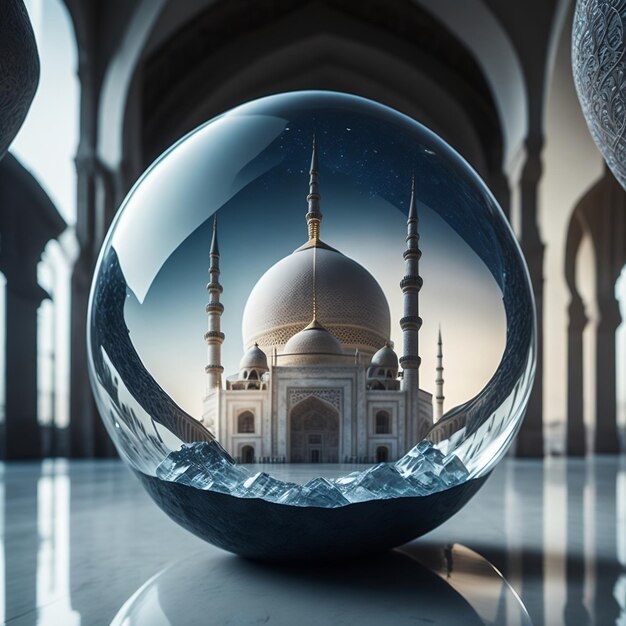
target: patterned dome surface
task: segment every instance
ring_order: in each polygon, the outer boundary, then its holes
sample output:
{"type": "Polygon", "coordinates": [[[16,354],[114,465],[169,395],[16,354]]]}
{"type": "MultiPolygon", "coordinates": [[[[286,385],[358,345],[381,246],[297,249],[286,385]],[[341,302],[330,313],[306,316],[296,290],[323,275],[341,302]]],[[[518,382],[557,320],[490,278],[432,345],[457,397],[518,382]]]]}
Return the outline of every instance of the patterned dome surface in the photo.
{"type": "Polygon", "coordinates": [[[398,357],[394,350],[387,344],[376,352],[372,358],[371,365],[391,369],[399,369],[399,364],[398,357]]]}
{"type": "Polygon", "coordinates": [[[257,345],[253,345],[244,355],[240,362],[239,369],[268,369],[267,356],[257,345]]]}
{"type": "MultiPolygon", "coordinates": [[[[379,284],[367,270],[350,258],[335,250],[321,245],[317,247],[316,270],[316,299],[317,317],[320,323],[339,340],[344,350],[353,351],[358,348],[362,352],[372,354],[381,348],[390,337],[390,314],[388,302],[379,284]]],[[[244,310],[242,327],[244,344],[247,349],[256,342],[268,354],[275,347],[280,354],[289,339],[307,326],[312,317],[313,297],[313,259],[314,247],[300,248],[271,267],[260,279],[251,292],[244,310]]]]}

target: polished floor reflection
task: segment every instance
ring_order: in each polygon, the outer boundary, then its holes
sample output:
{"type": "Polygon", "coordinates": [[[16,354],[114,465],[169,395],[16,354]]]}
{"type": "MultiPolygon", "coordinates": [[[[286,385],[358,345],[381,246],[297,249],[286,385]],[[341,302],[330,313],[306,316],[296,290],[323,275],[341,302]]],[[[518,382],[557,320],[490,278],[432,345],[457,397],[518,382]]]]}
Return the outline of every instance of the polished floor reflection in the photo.
{"type": "Polygon", "coordinates": [[[199,553],[170,566],[146,583],[122,608],[111,626],[195,626],[206,623],[208,616],[215,616],[211,623],[248,624],[266,623],[308,626],[346,625],[373,626],[387,625],[406,626],[422,623],[434,626],[483,626],[487,624],[494,626],[532,626],[529,616],[520,599],[496,569],[478,554],[458,544],[435,547],[413,543],[395,550],[349,561],[335,562],[332,567],[317,563],[267,564],[237,558],[199,553]],[[189,602],[189,580],[194,580],[194,600],[189,602]]]}
{"type": "MultiPolygon", "coordinates": [[[[49,461],[39,464],[7,464],[2,467],[2,542],[0,546],[0,622],[16,625],[108,625],[128,598],[153,576],[164,578],[186,558],[193,564],[193,576],[199,576],[199,568],[245,571],[246,585],[231,604],[223,602],[207,624],[247,623],[244,610],[254,593],[273,593],[280,604],[282,586],[277,582],[284,574],[262,565],[242,565],[242,561],[203,543],[167,520],[120,461],[71,462],[49,461]],[[258,590],[251,589],[258,578],[258,590]]],[[[551,459],[544,462],[507,460],[500,465],[480,493],[460,513],[434,532],[404,549],[419,559],[444,545],[462,544],[496,567],[521,598],[535,626],[554,625],[626,626],[626,458],[597,458],[590,461],[551,459]]],[[[378,597],[395,606],[402,598],[389,593],[389,585],[372,577],[362,609],[378,597]]],[[[504,602],[490,623],[520,623],[514,602],[504,602]]],[[[307,469],[276,465],[273,470],[306,476],[307,469]]],[[[472,577],[467,576],[463,598],[471,597],[472,577]]],[[[316,584],[325,584],[324,570],[316,571],[316,584]]],[[[352,602],[352,610],[358,610],[358,593],[352,602]]],[[[192,594],[195,587],[193,577],[187,580],[192,594]]]]}

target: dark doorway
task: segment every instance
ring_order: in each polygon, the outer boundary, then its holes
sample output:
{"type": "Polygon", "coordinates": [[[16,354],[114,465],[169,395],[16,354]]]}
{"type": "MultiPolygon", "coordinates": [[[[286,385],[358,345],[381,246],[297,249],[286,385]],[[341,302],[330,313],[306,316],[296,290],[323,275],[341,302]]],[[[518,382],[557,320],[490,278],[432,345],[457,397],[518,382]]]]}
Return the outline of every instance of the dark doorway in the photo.
{"type": "Polygon", "coordinates": [[[309,396],[294,407],[290,415],[290,462],[328,463],[337,462],[339,454],[339,413],[334,407],[314,396],[309,396]]]}
{"type": "Polygon", "coordinates": [[[254,463],[254,447],[247,445],[242,447],[241,451],[242,463],[247,464],[254,463]]]}

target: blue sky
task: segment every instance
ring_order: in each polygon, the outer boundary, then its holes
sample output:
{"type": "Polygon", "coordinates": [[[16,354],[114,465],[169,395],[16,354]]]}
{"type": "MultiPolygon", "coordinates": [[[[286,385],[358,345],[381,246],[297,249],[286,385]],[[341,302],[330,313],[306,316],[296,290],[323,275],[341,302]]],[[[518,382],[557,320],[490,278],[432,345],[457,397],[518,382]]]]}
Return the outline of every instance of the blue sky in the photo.
{"type": "MultiPolygon", "coordinates": [[[[270,266],[306,241],[305,215],[308,186],[308,150],[302,150],[300,163],[271,161],[269,166],[253,166],[259,151],[252,145],[252,161],[238,175],[209,172],[212,160],[199,146],[182,146],[183,155],[173,155],[173,162],[156,166],[154,189],[139,188],[131,210],[138,207],[127,224],[120,219],[119,237],[113,240],[131,288],[126,313],[131,335],[141,357],[161,385],[192,415],[200,416],[205,386],[206,347],[202,338],[208,324],[204,310],[213,208],[218,207],[224,313],[221,326],[226,338],[222,349],[226,376],[236,372],[243,352],[241,321],[246,300],[255,283],[270,266]],[[190,231],[181,243],[175,229],[190,231]],[[167,184],[172,180],[180,181],[171,189],[167,184]],[[163,241],[163,248],[147,243],[163,241]]],[[[474,396],[493,374],[502,354],[505,335],[504,311],[499,290],[488,269],[463,240],[436,212],[419,202],[422,257],[421,273],[425,281],[419,306],[424,323],[420,336],[422,363],[422,388],[434,391],[436,337],[439,324],[444,334],[447,408],[474,396]]],[[[405,199],[398,207],[367,185],[356,184],[354,177],[325,164],[323,153],[320,160],[323,221],[321,239],[363,265],[379,281],[390,305],[392,324],[391,340],[401,347],[402,294],[398,284],[404,273],[402,254],[405,247],[406,209],[410,195],[410,176],[398,181],[398,196],[405,199]]],[[[238,155],[226,153],[217,170],[232,158],[236,162],[238,155]]],[[[152,178],[144,185],[152,187],[152,178]]]]}

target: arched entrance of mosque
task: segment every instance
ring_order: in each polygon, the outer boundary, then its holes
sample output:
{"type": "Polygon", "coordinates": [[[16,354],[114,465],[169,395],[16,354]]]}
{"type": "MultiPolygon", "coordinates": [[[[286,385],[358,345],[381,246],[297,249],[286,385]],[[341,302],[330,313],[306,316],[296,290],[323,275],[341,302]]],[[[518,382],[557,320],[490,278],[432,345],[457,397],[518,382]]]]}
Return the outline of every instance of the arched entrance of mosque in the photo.
{"type": "Polygon", "coordinates": [[[322,463],[337,462],[339,454],[339,413],[333,406],[314,396],[309,396],[294,406],[290,413],[290,461],[297,463],[322,463]]]}
{"type": "Polygon", "coordinates": [[[248,445],[244,445],[241,449],[241,462],[245,464],[249,464],[254,463],[254,457],[255,455],[253,446],[248,445]]]}

